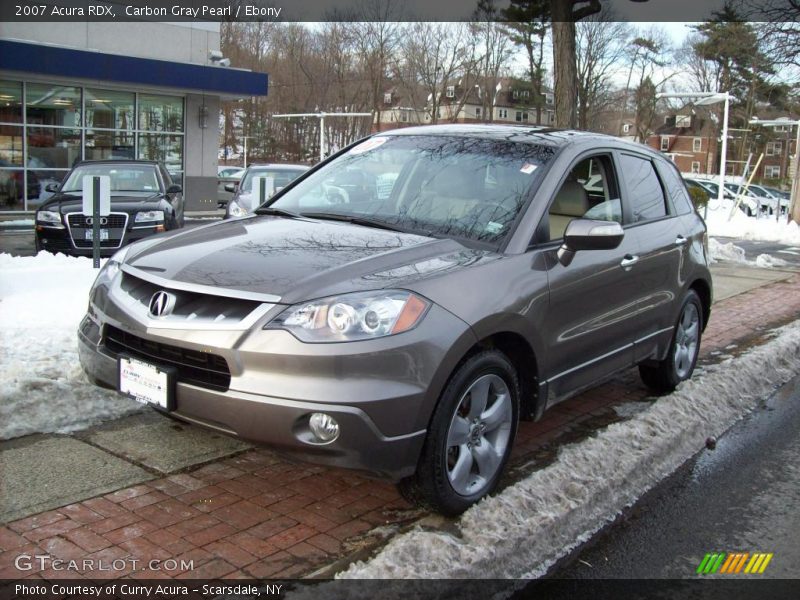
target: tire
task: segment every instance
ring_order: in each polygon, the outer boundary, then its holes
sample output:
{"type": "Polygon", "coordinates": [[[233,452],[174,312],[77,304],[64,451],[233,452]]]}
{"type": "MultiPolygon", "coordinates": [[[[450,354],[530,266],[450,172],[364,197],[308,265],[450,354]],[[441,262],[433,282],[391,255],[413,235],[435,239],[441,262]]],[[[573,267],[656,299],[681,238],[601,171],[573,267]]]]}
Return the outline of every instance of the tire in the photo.
{"type": "Polygon", "coordinates": [[[643,364],[639,366],[640,375],[644,383],[655,392],[662,393],[668,393],[673,391],[679,383],[690,378],[695,368],[699,352],[703,327],[703,314],[702,303],[697,293],[693,290],[689,290],[684,297],[679,315],[666,358],[654,364],[643,364]]]}
{"type": "Polygon", "coordinates": [[[401,494],[412,503],[429,507],[447,516],[458,515],[495,489],[511,451],[516,433],[519,414],[519,385],[516,371],[506,356],[497,350],[487,350],[471,357],[458,368],[445,388],[434,411],[416,473],[398,484],[401,494]]]}

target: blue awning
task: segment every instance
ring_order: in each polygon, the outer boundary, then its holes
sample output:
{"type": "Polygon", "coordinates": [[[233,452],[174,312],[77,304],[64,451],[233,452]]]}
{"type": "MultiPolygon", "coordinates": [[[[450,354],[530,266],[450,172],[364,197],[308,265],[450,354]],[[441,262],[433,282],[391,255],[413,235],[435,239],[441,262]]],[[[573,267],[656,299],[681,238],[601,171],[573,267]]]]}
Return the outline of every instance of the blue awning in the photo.
{"type": "Polygon", "coordinates": [[[213,66],[208,66],[118,55],[6,40],[0,40],[0,69],[62,77],[101,80],[120,83],[184,89],[188,91],[216,92],[222,95],[245,97],[267,95],[268,74],[213,66]]]}

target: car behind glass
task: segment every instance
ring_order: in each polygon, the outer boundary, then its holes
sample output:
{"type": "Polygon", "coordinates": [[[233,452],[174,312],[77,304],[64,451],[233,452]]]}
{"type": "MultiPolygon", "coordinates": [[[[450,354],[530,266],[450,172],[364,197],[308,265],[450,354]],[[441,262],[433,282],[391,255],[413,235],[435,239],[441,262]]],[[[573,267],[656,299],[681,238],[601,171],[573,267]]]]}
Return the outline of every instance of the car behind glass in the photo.
{"type": "Polygon", "coordinates": [[[497,126],[434,126],[404,129],[374,136],[347,148],[298,179],[247,216],[141,241],[120,251],[107,264],[92,288],[88,312],[79,329],[81,363],[92,381],[117,389],[173,417],[261,443],[307,461],[362,470],[392,479],[409,499],[455,515],[494,490],[510,454],[519,419],[539,419],[545,410],[624,369],[637,366],[646,385],[667,393],[692,375],[713,298],[704,226],[674,165],[652,150],[607,136],[540,128],[497,126]]]}

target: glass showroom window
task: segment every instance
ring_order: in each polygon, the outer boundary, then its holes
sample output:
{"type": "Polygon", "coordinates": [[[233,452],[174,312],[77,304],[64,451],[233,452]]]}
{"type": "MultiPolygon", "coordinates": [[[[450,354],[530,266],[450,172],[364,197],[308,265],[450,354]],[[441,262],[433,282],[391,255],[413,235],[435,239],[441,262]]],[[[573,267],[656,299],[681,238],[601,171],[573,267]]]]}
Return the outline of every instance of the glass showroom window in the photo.
{"type": "Polygon", "coordinates": [[[18,82],[0,80],[0,210],[22,210],[24,201],[23,146],[22,84],[18,82]]]}
{"type": "Polygon", "coordinates": [[[86,120],[85,124],[87,128],[132,131],[135,125],[135,93],[127,92],[86,88],[85,93],[85,102],[86,120]]]}
{"type": "Polygon", "coordinates": [[[148,160],[158,160],[162,162],[171,176],[176,182],[180,182],[183,175],[183,135],[171,135],[148,133],[140,133],[138,139],[138,158],[148,160]]]}
{"type": "Polygon", "coordinates": [[[34,125],[69,127],[81,127],[81,88],[51,84],[37,84],[29,83],[26,87],[26,105],[27,126],[34,125]]]}
{"type": "Polygon", "coordinates": [[[138,129],[143,131],[160,132],[183,132],[183,99],[179,97],[140,94],[138,107],[139,123],[138,129]]]}
{"type": "Polygon", "coordinates": [[[167,96],[139,94],[138,99],[138,158],[142,159],[162,161],[172,177],[178,182],[182,181],[183,171],[183,149],[184,111],[183,98],[167,96]]]}
{"type": "Polygon", "coordinates": [[[85,160],[130,160],[135,158],[134,134],[131,132],[115,130],[99,130],[87,129],[85,136],[85,160]]]}

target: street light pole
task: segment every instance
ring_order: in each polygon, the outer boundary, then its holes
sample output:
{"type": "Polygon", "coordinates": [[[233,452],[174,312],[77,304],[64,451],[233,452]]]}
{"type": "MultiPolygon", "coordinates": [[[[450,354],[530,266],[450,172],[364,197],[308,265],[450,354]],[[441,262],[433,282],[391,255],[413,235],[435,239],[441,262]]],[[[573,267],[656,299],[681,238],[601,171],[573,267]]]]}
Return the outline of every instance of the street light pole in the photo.
{"type": "Polygon", "coordinates": [[[351,113],[343,112],[331,113],[320,112],[316,113],[305,113],[285,114],[271,115],[275,118],[297,118],[314,117],[319,119],[320,123],[320,163],[325,157],[325,152],[324,148],[325,142],[324,126],[326,117],[370,116],[372,116],[372,113],[351,113]]]}
{"type": "Polygon", "coordinates": [[[677,92],[675,93],[661,93],[656,95],[657,98],[702,98],[694,105],[707,105],[724,101],[724,112],[722,128],[721,151],[719,180],[718,201],[721,203],[724,198],[724,181],[726,172],[727,160],[728,125],[729,113],[729,104],[731,96],[726,92],[677,92]]]}

